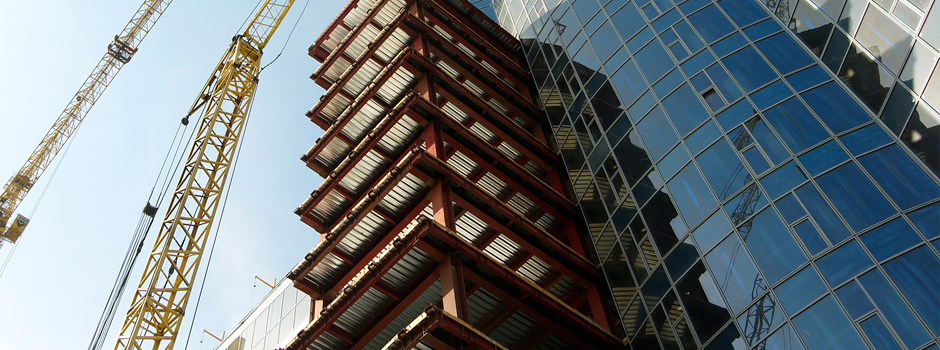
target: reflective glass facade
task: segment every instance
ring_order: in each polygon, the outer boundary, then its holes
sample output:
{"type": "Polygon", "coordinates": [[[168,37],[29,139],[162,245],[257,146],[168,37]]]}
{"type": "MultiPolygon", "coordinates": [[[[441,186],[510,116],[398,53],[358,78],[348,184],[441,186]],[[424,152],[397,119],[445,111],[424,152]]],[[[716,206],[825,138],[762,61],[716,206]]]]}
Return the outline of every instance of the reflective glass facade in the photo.
{"type": "Polygon", "coordinates": [[[491,2],[501,26],[521,39],[555,137],[586,220],[621,320],[618,330],[634,349],[937,349],[940,336],[940,180],[940,75],[937,60],[940,43],[940,14],[933,0],[631,0],[505,0],[491,2]]]}
{"type": "Polygon", "coordinates": [[[290,280],[284,279],[271,290],[258,304],[215,349],[220,350],[246,350],[275,349],[283,347],[304,326],[309,322],[312,311],[310,297],[303,292],[296,289],[290,280]]]}

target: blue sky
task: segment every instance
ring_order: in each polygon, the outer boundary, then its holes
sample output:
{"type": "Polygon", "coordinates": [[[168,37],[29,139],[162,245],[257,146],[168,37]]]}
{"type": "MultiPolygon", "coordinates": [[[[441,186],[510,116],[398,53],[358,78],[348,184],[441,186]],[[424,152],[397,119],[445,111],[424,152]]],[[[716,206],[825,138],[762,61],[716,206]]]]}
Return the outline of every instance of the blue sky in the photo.
{"type": "MultiPolygon", "coordinates": [[[[256,0],[178,0],[173,3],[95,106],[73,138],[73,143],[58,170],[0,281],[0,349],[73,349],[86,348],[174,131],[243,21],[256,5],[256,0]]],[[[342,8],[346,1],[312,1],[280,59],[263,72],[224,217],[216,225],[221,229],[198,312],[194,313],[196,290],[183,324],[183,334],[194,325],[188,349],[212,349],[218,342],[202,334],[203,328],[217,334],[230,331],[269,289],[254,280],[254,276],[279,280],[316,244],[319,234],[299,221],[293,211],[322,180],[298,159],[323,132],[303,115],[324,91],[308,78],[318,65],[305,51],[342,8]]],[[[0,64],[0,177],[4,181],[18,170],[106,50],[107,45],[141,4],[135,1],[100,0],[72,1],[0,1],[0,31],[6,33],[0,64]]],[[[264,62],[269,62],[282,47],[305,2],[298,1],[266,50],[264,62]]],[[[31,213],[57,162],[53,165],[19,209],[25,216],[31,213]]],[[[124,297],[105,347],[111,349],[131,297],[124,297]]],[[[6,244],[0,251],[0,263],[7,258],[14,245],[6,244]]],[[[130,289],[138,284],[141,263],[131,275],[130,289]]],[[[152,230],[144,249],[149,252],[155,234],[152,230]]],[[[177,349],[185,348],[182,338],[177,340],[177,349]]]]}

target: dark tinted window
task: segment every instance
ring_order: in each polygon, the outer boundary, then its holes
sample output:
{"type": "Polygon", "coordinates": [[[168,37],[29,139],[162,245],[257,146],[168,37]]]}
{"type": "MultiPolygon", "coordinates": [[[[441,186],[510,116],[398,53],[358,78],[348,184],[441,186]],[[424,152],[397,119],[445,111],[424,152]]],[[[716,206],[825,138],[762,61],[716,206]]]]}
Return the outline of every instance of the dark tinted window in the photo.
{"type": "Polygon", "coordinates": [[[800,162],[807,170],[811,176],[815,176],[848,159],[848,155],[836,142],[830,141],[825,144],[799,157],[800,162]]]}
{"type": "Polygon", "coordinates": [[[858,159],[865,168],[902,210],[909,208],[940,196],[940,189],[897,145],[893,145],[858,159]]]}
{"type": "Polygon", "coordinates": [[[827,350],[831,349],[846,350],[863,349],[867,348],[851,323],[846,317],[842,310],[831,296],[827,296],[804,312],[796,316],[793,320],[793,324],[800,333],[808,350],[827,350]]]}
{"type": "Polygon", "coordinates": [[[898,218],[871,231],[861,236],[861,240],[876,259],[880,261],[892,256],[923,241],[903,219],[898,218]]]}
{"type": "Polygon", "coordinates": [[[803,67],[812,63],[814,61],[805,52],[790,36],[785,33],[780,33],[754,43],[781,74],[785,75],[799,68],[803,67]]]}
{"type": "Polygon", "coordinates": [[[918,210],[909,214],[908,215],[916,227],[929,239],[930,239],[940,236],[940,203],[936,203],[918,210]]]}
{"type": "Polygon", "coordinates": [[[792,98],[777,106],[765,112],[764,115],[793,153],[797,153],[828,138],[829,134],[803,104],[797,98],[792,98]]]}
{"type": "Polygon", "coordinates": [[[722,0],[717,3],[739,27],[744,27],[750,24],[767,17],[767,13],[755,1],[749,0],[722,0]]]}
{"type": "Polygon", "coordinates": [[[852,154],[857,156],[863,153],[888,143],[891,142],[891,138],[876,124],[872,124],[841,137],[839,138],[852,154]]]}
{"type": "Polygon", "coordinates": [[[925,245],[890,261],[884,265],[885,270],[914,308],[935,334],[940,334],[940,313],[936,312],[940,309],[940,296],[937,292],[937,283],[936,274],[940,269],[940,261],[925,245]]]}
{"type": "Polygon", "coordinates": [[[847,163],[824,175],[817,178],[817,183],[823,191],[855,231],[860,231],[885,218],[895,213],[895,211],[880,193],[864,175],[854,163],[847,163]]]}
{"type": "Polygon", "coordinates": [[[674,65],[672,60],[658,40],[653,40],[650,44],[645,47],[635,54],[634,57],[640,69],[649,81],[656,81],[671,69],[674,65]]]}
{"type": "Polygon", "coordinates": [[[848,95],[845,91],[840,88],[836,83],[831,82],[800,94],[814,111],[830,129],[834,133],[838,133],[871,120],[868,114],[863,111],[848,95]]]}
{"type": "Polygon", "coordinates": [[[700,11],[689,16],[689,20],[702,36],[706,42],[711,43],[736,29],[714,5],[709,5],[700,11]]]}
{"type": "Polygon", "coordinates": [[[862,316],[874,309],[874,307],[869,299],[856,281],[852,281],[834,291],[846,309],[852,318],[857,318],[862,316]]]}
{"type": "Polygon", "coordinates": [[[799,198],[804,204],[823,232],[823,233],[832,243],[838,243],[849,236],[849,232],[842,222],[841,222],[832,209],[824,200],[816,188],[811,184],[807,184],[798,189],[796,193],[799,198]]]}
{"type": "Polygon", "coordinates": [[[872,261],[865,253],[856,241],[853,240],[829,253],[816,262],[824,278],[833,286],[838,285],[873,265],[872,261]]]}
{"type": "Polygon", "coordinates": [[[783,306],[791,315],[804,308],[817,298],[828,292],[826,288],[815,269],[811,266],[805,268],[774,289],[783,306]]]}
{"type": "Polygon", "coordinates": [[[725,65],[731,74],[741,85],[745,91],[751,91],[775,78],[776,75],[752,47],[747,47],[722,60],[725,65]]]}
{"type": "MultiPolygon", "coordinates": [[[[859,281],[864,289],[869,292],[869,295],[885,317],[899,335],[904,343],[910,348],[915,348],[930,340],[930,337],[923,327],[897,293],[891,286],[879,270],[875,269],[860,277],[859,281]]],[[[918,281],[924,281],[923,278],[918,281]]],[[[935,306],[933,310],[937,310],[935,306]]]]}

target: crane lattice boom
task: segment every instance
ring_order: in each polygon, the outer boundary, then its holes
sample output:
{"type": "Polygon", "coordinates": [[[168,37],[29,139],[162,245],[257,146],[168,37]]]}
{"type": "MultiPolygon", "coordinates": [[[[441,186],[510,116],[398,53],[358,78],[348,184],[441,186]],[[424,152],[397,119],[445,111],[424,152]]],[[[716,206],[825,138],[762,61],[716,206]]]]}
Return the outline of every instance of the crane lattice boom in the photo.
{"type": "Polygon", "coordinates": [[[179,181],[173,195],[122,328],[115,349],[173,349],[189,298],[223,192],[239,140],[243,130],[261,69],[262,51],[292,5],[294,0],[267,1],[261,7],[243,33],[235,37],[190,111],[205,107],[179,181]]]}
{"type": "Polygon", "coordinates": [[[6,183],[0,196],[0,246],[5,239],[15,243],[21,234],[28,220],[21,215],[12,224],[8,230],[6,226],[9,219],[41,175],[64,145],[122,67],[132,58],[140,43],[163,13],[172,0],[145,0],[132,18],[119,35],[116,35],[105,54],[60,115],[21,169],[6,183]]]}

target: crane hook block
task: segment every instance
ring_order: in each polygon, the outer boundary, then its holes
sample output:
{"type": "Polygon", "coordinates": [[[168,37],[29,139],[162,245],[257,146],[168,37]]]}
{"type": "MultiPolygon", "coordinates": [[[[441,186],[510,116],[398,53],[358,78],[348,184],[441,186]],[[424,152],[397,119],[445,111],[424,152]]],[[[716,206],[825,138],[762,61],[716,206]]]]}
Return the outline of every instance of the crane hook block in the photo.
{"type": "Polygon", "coordinates": [[[138,50],[132,47],[122,40],[116,35],[112,43],[108,47],[108,51],[109,55],[124,64],[128,63],[136,52],[138,50]]]}
{"type": "Polygon", "coordinates": [[[143,213],[148,216],[152,218],[154,217],[158,210],[158,208],[152,205],[148,202],[143,210],[143,213]]]}

